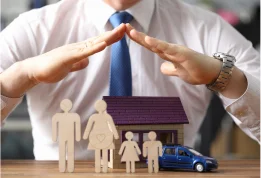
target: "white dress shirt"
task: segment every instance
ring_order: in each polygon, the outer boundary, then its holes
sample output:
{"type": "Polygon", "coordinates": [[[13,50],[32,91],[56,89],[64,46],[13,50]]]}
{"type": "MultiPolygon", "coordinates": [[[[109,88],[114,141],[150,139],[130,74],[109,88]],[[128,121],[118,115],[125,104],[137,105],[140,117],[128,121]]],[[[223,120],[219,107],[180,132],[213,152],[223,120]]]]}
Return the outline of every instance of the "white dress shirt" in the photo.
{"type": "MultiPolygon", "coordinates": [[[[259,83],[260,61],[258,52],[253,48],[251,44],[228,24],[215,14],[184,3],[178,0],[142,0],[127,10],[135,18],[131,23],[136,29],[156,38],[169,42],[187,46],[192,49],[210,56],[216,52],[224,52],[235,56],[237,60],[235,65],[245,73],[248,83],[248,87],[244,95],[237,99],[233,100],[220,96],[226,109],[231,115],[234,121],[250,136],[255,140],[259,140],[260,106],[259,83]]],[[[108,20],[115,10],[101,0],[63,0],[58,3],[24,13],[16,19],[1,33],[0,42],[1,71],[5,70],[14,63],[49,51],[63,45],[86,40],[112,28],[108,20]]],[[[32,132],[34,140],[34,152],[36,160],[49,160],[58,159],[58,144],[52,141],[51,119],[54,114],[61,111],[60,102],[66,98],[71,99],[74,105],[71,112],[77,112],[81,117],[82,133],[85,129],[88,118],[94,111],[94,102],[109,94],[110,46],[103,51],[90,57],[90,65],[82,71],[71,73],[63,80],[54,84],[47,84],[41,83],[27,92],[28,108],[32,125],[32,132]]],[[[189,85],[177,77],[163,75],[160,71],[160,66],[164,61],[156,55],[133,41],[128,40],[131,59],[133,84],[132,91],[134,96],[175,96],[180,98],[190,123],[184,126],[184,143],[189,146],[193,146],[196,138],[196,134],[206,113],[212,94],[204,85],[189,85]]],[[[93,158],[93,152],[87,151],[87,140],[75,142],[76,159],[88,159],[93,158]]],[[[1,96],[6,105],[2,105],[2,116],[7,117],[4,113],[8,113],[19,99],[11,99],[1,96]]]]}

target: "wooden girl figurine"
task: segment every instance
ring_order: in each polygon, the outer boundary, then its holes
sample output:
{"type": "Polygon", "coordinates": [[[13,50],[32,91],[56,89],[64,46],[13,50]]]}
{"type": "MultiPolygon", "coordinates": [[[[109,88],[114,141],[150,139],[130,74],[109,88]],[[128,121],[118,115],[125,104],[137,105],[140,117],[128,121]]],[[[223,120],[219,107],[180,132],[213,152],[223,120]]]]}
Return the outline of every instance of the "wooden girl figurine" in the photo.
{"type": "Polygon", "coordinates": [[[95,150],[95,172],[97,173],[101,172],[101,152],[102,150],[103,168],[103,172],[107,173],[108,169],[108,150],[113,149],[115,149],[115,144],[114,146],[113,137],[118,140],[119,136],[114,123],[112,117],[106,112],[107,106],[106,102],[102,100],[98,100],[95,104],[95,109],[99,112],[95,114],[94,114],[89,118],[88,123],[86,129],[84,133],[83,139],[87,139],[89,136],[89,140],[88,149],[95,150]]]}
{"type": "Polygon", "coordinates": [[[128,141],[124,141],[121,146],[119,153],[120,156],[123,153],[123,154],[122,159],[121,157],[121,162],[126,162],[126,173],[130,173],[130,168],[132,173],[135,173],[135,161],[139,161],[139,159],[138,155],[142,154],[140,149],[135,141],[132,141],[133,137],[133,133],[131,132],[127,132],[125,135],[125,136],[127,140],[128,141]],[[125,151],[124,149],[125,147],[125,151]],[[124,154],[123,152],[124,151],[124,154]]]}

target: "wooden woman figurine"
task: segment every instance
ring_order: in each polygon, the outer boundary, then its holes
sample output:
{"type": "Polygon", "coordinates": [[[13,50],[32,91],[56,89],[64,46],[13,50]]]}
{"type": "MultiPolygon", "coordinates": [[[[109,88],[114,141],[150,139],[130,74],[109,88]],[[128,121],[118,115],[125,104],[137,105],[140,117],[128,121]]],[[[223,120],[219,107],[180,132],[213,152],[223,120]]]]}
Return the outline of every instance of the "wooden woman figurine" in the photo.
{"type": "Polygon", "coordinates": [[[87,139],[89,136],[89,140],[88,149],[93,150],[95,150],[95,172],[97,173],[101,172],[101,153],[102,151],[103,167],[103,172],[107,173],[108,169],[108,151],[111,149],[115,149],[115,144],[114,146],[113,137],[118,140],[119,136],[112,118],[106,111],[107,107],[106,101],[100,100],[95,103],[95,109],[99,112],[95,114],[94,114],[89,118],[86,129],[84,133],[83,139],[87,139]]]}
{"type": "Polygon", "coordinates": [[[128,141],[124,141],[121,146],[119,153],[120,156],[123,153],[123,154],[122,159],[121,157],[121,162],[126,162],[126,173],[130,173],[130,169],[132,173],[135,173],[135,161],[139,161],[139,159],[138,155],[142,154],[140,149],[135,141],[132,141],[133,137],[133,133],[131,132],[127,132],[125,135],[125,136],[127,140],[128,141]],[[125,151],[124,149],[125,147],[125,151]],[[124,151],[124,154],[123,152],[124,151]]]}

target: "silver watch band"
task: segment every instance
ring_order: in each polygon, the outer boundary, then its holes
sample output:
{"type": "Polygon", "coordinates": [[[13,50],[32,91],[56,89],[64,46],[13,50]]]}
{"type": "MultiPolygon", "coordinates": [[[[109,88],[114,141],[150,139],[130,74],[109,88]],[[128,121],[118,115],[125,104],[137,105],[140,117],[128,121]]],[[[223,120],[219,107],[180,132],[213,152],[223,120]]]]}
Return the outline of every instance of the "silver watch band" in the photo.
{"type": "Polygon", "coordinates": [[[213,56],[214,58],[219,60],[223,62],[223,64],[218,77],[217,78],[213,83],[207,85],[207,88],[215,92],[219,92],[225,89],[229,82],[231,77],[234,66],[235,61],[236,61],[235,57],[224,53],[222,53],[218,52],[220,53],[215,53],[213,56]]]}

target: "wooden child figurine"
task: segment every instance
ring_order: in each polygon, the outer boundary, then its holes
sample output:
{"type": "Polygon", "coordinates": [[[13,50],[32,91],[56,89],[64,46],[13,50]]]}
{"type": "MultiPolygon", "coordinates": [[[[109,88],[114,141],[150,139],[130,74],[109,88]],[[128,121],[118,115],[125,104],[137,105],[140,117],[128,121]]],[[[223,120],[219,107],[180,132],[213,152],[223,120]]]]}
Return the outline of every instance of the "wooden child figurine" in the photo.
{"type": "Polygon", "coordinates": [[[73,172],[74,170],[74,142],[75,140],[74,135],[76,135],[76,140],[80,142],[81,136],[81,128],[80,126],[81,124],[79,115],[76,113],[69,113],[69,112],[72,108],[72,102],[68,99],[64,99],[60,104],[60,108],[65,112],[63,113],[57,113],[53,116],[52,121],[52,138],[55,143],[57,140],[57,132],[58,132],[59,138],[59,171],[61,172],[65,172],[66,168],[66,149],[67,151],[67,158],[68,162],[67,166],[68,172],[73,172]],[[57,124],[58,126],[58,130],[57,129],[57,124]]]}
{"type": "Polygon", "coordinates": [[[107,107],[106,101],[100,100],[95,103],[95,109],[99,112],[95,114],[94,114],[89,118],[86,129],[84,133],[83,139],[87,139],[89,136],[89,142],[88,149],[95,150],[95,172],[97,173],[101,172],[101,152],[102,150],[103,166],[103,172],[107,173],[108,169],[108,150],[112,149],[116,149],[113,140],[113,136],[115,139],[119,139],[119,136],[112,118],[106,111],[107,107]]]}
{"type": "Polygon", "coordinates": [[[149,131],[148,137],[150,140],[143,143],[143,156],[146,157],[148,156],[148,172],[151,173],[154,171],[156,174],[159,170],[158,157],[161,156],[162,156],[162,143],[160,141],[156,141],[156,138],[157,136],[155,132],[151,131],[150,133],[149,131]]]}
{"type": "Polygon", "coordinates": [[[133,133],[131,132],[127,132],[125,135],[125,136],[127,140],[128,141],[124,141],[121,146],[119,151],[119,155],[122,155],[123,154],[122,159],[121,157],[121,162],[126,162],[126,173],[130,173],[130,167],[132,173],[135,173],[135,161],[139,161],[139,159],[138,155],[142,154],[141,153],[140,149],[135,141],[132,141],[133,137],[133,133]],[[124,149],[125,147],[125,151],[124,149]],[[124,151],[124,154],[123,152],[124,151]]]}

